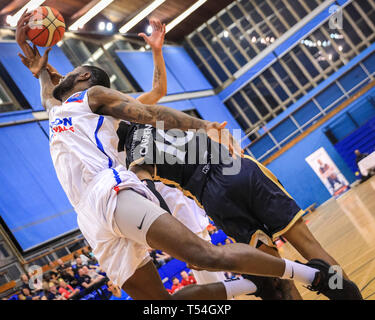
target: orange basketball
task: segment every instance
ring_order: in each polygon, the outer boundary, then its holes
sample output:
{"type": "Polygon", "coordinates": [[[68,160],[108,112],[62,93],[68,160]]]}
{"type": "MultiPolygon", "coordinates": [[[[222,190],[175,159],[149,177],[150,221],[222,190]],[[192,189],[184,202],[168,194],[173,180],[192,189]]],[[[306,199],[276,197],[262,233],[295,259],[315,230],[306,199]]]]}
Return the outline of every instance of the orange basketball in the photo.
{"type": "Polygon", "coordinates": [[[27,35],[31,42],[38,46],[45,47],[50,47],[54,45],[62,39],[65,31],[65,22],[63,16],[56,9],[46,6],[41,6],[33,11],[32,15],[30,19],[29,24],[30,29],[28,30],[27,35]]]}

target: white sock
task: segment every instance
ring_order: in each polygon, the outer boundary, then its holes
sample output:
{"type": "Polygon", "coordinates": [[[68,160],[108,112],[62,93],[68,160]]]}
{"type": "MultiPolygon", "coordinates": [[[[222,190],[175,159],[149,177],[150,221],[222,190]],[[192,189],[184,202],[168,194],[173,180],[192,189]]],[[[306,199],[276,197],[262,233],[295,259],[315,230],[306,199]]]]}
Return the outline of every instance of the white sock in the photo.
{"type": "Polygon", "coordinates": [[[247,294],[255,293],[257,289],[256,285],[251,281],[243,278],[241,277],[237,277],[239,278],[230,279],[221,281],[225,287],[227,295],[227,299],[229,300],[235,297],[240,295],[247,294]]]}
{"type": "Polygon", "coordinates": [[[306,265],[294,262],[287,259],[283,259],[285,263],[285,270],[283,276],[280,278],[285,279],[289,279],[298,281],[304,283],[302,284],[311,285],[315,277],[315,274],[320,271],[317,269],[306,266],[306,265]]]}

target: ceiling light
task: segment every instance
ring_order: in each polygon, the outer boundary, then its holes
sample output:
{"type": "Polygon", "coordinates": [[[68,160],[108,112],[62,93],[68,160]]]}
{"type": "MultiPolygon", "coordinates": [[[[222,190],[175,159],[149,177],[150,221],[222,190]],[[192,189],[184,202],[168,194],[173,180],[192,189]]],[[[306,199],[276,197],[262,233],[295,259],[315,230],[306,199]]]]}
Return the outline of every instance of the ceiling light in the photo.
{"type": "Polygon", "coordinates": [[[102,21],[98,24],[98,28],[100,31],[104,31],[106,26],[105,24],[106,23],[102,21]]]}
{"type": "Polygon", "coordinates": [[[151,25],[150,25],[149,25],[146,30],[146,33],[150,35],[151,33],[152,35],[153,29],[151,25]]]}
{"type": "Polygon", "coordinates": [[[208,0],[199,0],[180,15],[171,22],[166,26],[166,32],[168,32],[185,19],[192,13],[205,3],[208,0]]]}
{"type": "Polygon", "coordinates": [[[46,1],[44,0],[31,0],[24,6],[14,15],[8,15],[6,19],[6,21],[9,25],[13,27],[17,26],[18,21],[23,13],[27,10],[27,11],[31,11],[37,8],[46,1]]]}
{"type": "Polygon", "coordinates": [[[143,19],[158,7],[167,0],[155,0],[137,15],[120,28],[119,32],[122,33],[126,33],[136,25],[143,19]]]}
{"type": "Polygon", "coordinates": [[[223,33],[223,36],[226,38],[230,37],[229,36],[229,32],[225,30],[223,33]]]}
{"type": "Polygon", "coordinates": [[[79,29],[83,28],[84,25],[114,1],[115,0],[100,0],[96,5],[89,10],[82,16],[69,27],[69,30],[76,31],[79,29]]]}
{"type": "Polygon", "coordinates": [[[113,30],[113,24],[110,22],[109,21],[106,25],[106,30],[109,32],[113,30]]]}

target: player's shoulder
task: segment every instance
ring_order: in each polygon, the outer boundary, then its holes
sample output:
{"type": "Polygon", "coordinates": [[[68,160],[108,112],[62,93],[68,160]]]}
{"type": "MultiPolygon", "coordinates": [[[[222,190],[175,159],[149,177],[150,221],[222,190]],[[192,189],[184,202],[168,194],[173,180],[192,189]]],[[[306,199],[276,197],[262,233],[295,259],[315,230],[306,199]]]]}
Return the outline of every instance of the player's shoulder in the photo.
{"type": "Polygon", "coordinates": [[[111,89],[104,86],[99,85],[95,85],[87,89],[87,95],[92,98],[94,98],[102,96],[102,95],[108,93],[109,91],[113,91],[111,89]]]}

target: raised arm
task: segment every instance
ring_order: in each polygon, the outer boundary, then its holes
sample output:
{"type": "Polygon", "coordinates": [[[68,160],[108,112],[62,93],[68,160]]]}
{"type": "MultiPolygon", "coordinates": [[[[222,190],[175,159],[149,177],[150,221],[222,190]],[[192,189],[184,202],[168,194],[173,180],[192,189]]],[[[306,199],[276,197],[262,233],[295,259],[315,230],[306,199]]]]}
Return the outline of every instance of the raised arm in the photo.
{"type": "Polygon", "coordinates": [[[163,56],[162,49],[164,42],[166,28],[165,24],[163,24],[157,19],[150,19],[150,24],[153,30],[151,36],[147,36],[146,34],[142,33],[139,34],[150,46],[152,49],[154,65],[154,69],[153,86],[151,91],[143,94],[136,99],[144,104],[156,104],[160,99],[166,95],[167,91],[167,79],[166,68],[163,56]]]}
{"type": "Polygon", "coordinates": [[[180,129],[185,131],[191,129],[202,129],[206,130],[213,129],[220,129],[225,127],[225,124],[220,124],[216,122],[211,122],[192,117],[175,109],[159,105],[153,105],[143,104],[131,97],[118,91],[100,86],[94,86],[88,90],[89,106],[94,113],[111,116],[120,119],[143,124],[149,124],[156,127],[156,122],[160,121],[164,121],[164,129],[168,130],[173,128],[180,129]]]}
{"type": "Polygon", "coordinates": [[[39,79],[41,90],[41,99],[43,107],[48,111],[50,109],[55,106],[61,105],[61,101],[58,100],[53,97],[53,91],[55,87],[55,86],[52,82],[50,75],[50,74],[46,67],[42,68],[39,75],[39,79]]]}
{"type": "Polygon", "coordinates": [[[41,98],[43,107],[47,110],[57,105],[61,105],[61,101],[58,100],[53,97],[53,92],[55,85],[51,79],[51,74],[47,69],[48,59],[48,55],[52,48],[47,49],[42,57],[40,55],[38,49],[34,46],[33,50],[34,54],[30,59],[20,54],[19,55],[24,65],[39,79],[41,90],[41,98]]]}

